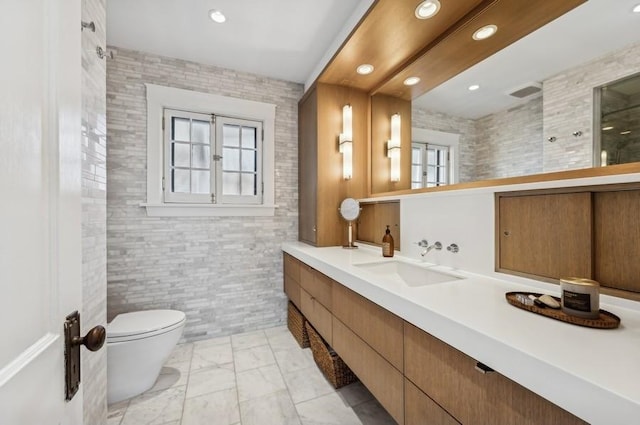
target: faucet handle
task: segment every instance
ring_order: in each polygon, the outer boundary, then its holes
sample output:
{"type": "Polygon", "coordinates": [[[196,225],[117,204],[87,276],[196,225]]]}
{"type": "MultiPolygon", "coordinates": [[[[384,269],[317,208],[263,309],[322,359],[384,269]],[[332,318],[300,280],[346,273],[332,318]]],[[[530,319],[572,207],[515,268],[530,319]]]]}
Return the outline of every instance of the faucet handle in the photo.
{"type": "Polygon", "coordinates": [[[442,246],[441,242],[438,241],[434,243],[434,249],[439,250],[437,251],[442,250],[442,246]]]}
{"type": "Polygon", "coordinates": [[[447,250],[453,253],[458,253],[459,251],[459,246],[457,244],[453,243],[447,247],[447,250]]]}
{"type": "Polygon", "coordinates": [[[421,247],[428,247],[428,241],[425,239],[423,239],[417,242],[413,242],[416,244],[421,247]]]}

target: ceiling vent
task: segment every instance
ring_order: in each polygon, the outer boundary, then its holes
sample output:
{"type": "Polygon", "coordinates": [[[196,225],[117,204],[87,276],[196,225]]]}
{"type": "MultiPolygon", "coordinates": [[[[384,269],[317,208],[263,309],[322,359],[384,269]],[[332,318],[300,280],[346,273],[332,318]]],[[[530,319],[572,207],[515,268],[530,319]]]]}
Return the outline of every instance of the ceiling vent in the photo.
{"type": "Polygon", "coordinates": [[[534,82],[525,84],[525,85],[515,89],[509,93],[509,95],[520,99],[528,97],[541,92],[542,88],[542,84],[534,82]]]}

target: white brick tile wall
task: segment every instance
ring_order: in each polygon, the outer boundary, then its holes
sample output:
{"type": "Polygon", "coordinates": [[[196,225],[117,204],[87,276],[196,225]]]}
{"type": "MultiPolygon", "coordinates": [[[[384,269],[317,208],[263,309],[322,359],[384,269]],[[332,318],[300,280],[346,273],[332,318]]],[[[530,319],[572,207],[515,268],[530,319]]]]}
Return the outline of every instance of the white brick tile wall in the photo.
{"type": "MultiPolygon", "coordinates": [[[[96,33],[84,29],[81,36],[82,50],[82,79],[81,83],[82,103],[82,289],[82,301],[81,322],[83,334],[96,325],[106,325],[106,199],[107,189],[106,162],[107,146],[106,113],[106,60],[98,58],[95,52],[96,46],[106,47],[105,27],[106,23],[106,0],[84,0],[81,7],[82,19],[87,22],[92,21],[96,24],[96,33]]],[[[96,352],[81,349],[81,356],[84,424],[105,424],[107,420],[106,387],[107,383],[106,359],[107,351],[106,347],[96,352]]]]}
{"type": "Polygon", "coordinates": [[[115,52],[115,59],[108,62],[107,73],[108,183],[107,204],[108,284],[108,318],[122,312],[156,308],[171,308],[185,311],[187,318],[184,340],[195,340],[274,326],[285,322],[285,297],[282,291],[282,257],[280,246],[284,240],[297,240],[297,103],[303,92],[303,85],[196,63],[111,47],[115,52]],[[274,217],[243,217],[171,218],[147,217],[144,209],[138,206],[146,200],[146,101],[144,82],[276,104],[275,140],[275,184],[277,209],[274,217]]]}
{"type": "Polygon", "coordinates": [[[543,83],[543,117],[544,129],[543,166],[545,172],[590,167],[592,163],[593,153],[593,112],[594,88],[633,74],[640,72],[640,43],[639,43],[602,57],[548,79],[543,83]],[[583,136],[575,137],[571,134],[576,131],[581,131],[583,136]],[[557,137],[554,143],[547,142],[547,137],[557,137]]]}

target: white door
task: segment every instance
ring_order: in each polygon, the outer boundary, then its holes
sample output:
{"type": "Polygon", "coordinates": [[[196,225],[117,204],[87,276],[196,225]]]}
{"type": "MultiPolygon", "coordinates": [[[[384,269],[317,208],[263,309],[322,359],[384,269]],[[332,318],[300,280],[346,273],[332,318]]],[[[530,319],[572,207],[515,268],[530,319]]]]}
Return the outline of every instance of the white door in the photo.
{"type": "Polygon", "coordinates": [[[82,392],[70,402],[65,402],[63,321],[67,314],[81,307],[81,215],[80,192],[81,163],[80,34],[80,0],[1,0],[0,27],[0,425],[82,424],[82,392]]]}

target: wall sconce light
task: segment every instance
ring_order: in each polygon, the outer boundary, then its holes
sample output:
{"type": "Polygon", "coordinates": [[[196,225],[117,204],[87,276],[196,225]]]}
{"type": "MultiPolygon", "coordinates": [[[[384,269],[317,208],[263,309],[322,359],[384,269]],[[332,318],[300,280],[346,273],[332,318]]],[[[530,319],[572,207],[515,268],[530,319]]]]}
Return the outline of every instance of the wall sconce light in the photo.
{"type": "Polygon", "coordinates": [[[391,166],[390,179],[392,182],[396,182],[400,181],[400,166],[401,126],[401,119],[400,114],[397,113],[391,116],[391,137],[387,144],[387,156],[391,159],[390,168],[391,166]]]}
{"type": "Polygon", "coordinates": [[[352,109],[351,105],[345,105],[343,108],[343,130],[339,137],[339,152],[343,154],[343,178],[347,180],[351,179],[353,170],[352,161],[353,150],[352,121],[352,109]]]}

